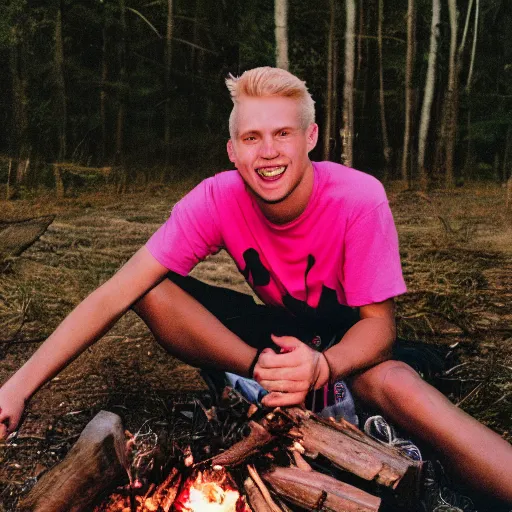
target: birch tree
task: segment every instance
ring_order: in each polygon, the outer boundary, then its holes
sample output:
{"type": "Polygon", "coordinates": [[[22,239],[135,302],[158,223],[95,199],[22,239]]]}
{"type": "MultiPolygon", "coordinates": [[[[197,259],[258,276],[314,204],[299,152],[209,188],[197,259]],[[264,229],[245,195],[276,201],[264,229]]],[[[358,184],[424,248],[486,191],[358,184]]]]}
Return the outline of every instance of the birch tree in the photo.
{"type": "MultiPolygon", "coordinates": [[[[468,75],[465,88],[465,92],[468,99],[469,99],[471,92],[471,87],[474,64],[478,34],[479,16],[479,0],[476,0],[475,7],[473,38],[468,75]]],[[[472,161],[472,152],[473,154],[472,143],[471,116],[471,104],[468,100],[467,119],[467,147],[465,164],[463,170],[463,176],[467,173],[472,161]]],[[[462,55],[464,48],[469,25],[470,17],[472,10],[473,0],[471,0],[467,12],[462,41],[459,47],[459,66],[462,61],[462,55]]]]}
{"type": "Polygon", "coordinates": [[[288,70],[289,68],[288,43],[288,24],[287,20],[288,6],[288,0],[275,0],[275,28],[276,50],[276,67],[288,70]]]}
{"type": "Polygon", "coordinates": [[[407,23],[407,46],[406,59],[405,82],[405,122],[403,146],[401,172],[402,180],[407,181],[410,176],[409,161],[410,163],[410,143],[412,124],[413,96],[412,80],[415,55],[415,33],[416,19],[415,21],[416,11],[415,0],[408,0],[407,23]]]}
{"type": "Polygon", "coordinates": [[[454,155],[457,124],[458,103],[457,99],[458,85],[458,65],[456,60],[457,44],[457,11],[456,0],[448,0],[450,28],[449,74],[445,100],[445,125],[446,129],[445,174],[445,186],[450,189],[454,184],[454,155]]]}
{"type": "Polygon", "coordinates": [[[432,16],[430,38],[430,46],[428,60],[428,65],[425,83],[425,90],[424,94],[420,121],[418,147],[418,168],[420,189],[426,188],[427,182],[427,175],[425,167],[425,154],[430,122],[431,109],[434,95],[437,55],[437,50],[439,35],[439,30],[441,9],[440,0],[432,0],[432,16]]]}
{"type": "Polygon", "coordinates": [[[356,6],[355,0],[346,0],[345,4],[346,8],[345,52],[345,70],[343,100],[343,107],[341,136],[342,150],[341,161],[346,165],[350,167],[353,163],[354,106],[354,73],[355,41],[354,28],[355,30],[356,6]]]}

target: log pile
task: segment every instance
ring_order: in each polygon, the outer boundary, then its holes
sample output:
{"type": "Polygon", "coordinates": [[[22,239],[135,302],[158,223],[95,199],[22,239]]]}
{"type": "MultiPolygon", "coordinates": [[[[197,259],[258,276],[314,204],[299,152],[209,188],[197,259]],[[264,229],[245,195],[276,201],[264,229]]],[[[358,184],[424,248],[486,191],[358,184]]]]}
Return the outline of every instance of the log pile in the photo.
{"type": "MultiPolygon", "coordinates": [[[[243,419],[234,405],[233,397],[240,403],[240,398],[234,390],[226,389],[224,399],[225,409],[246,422],[246,435],[224,449],[193,450],[194,446],[184,447],[180,460],[174,460],[170,469],[160,484],[150,483],[137,489],[129,467],[134,440],[126,440],[115,415],[103,412],[90,423],[64,461],[41,479],[22,503],[20,509],[39,512],[60,511],[130,512],[211,510],[269,512],[306,510],[375,512],[381,505],[381,499],[361,487],[373,489],[387,488],[390,494],[402,496],[402,501],[414,499],[418,487],[421,464],[408,458],[396,449],[371,438],[347,422],[323,419],[298,407],[267,411],[246,403],[243,419]],[[93,504],[109,484],[113,490],[123,466],[131,481],[94,508],[93,504]],[[214,456],[204,457],[197,454],[210,452],[214,456]],[[52,494],[52,503],[49,508],[47,497],[52,494]],[[209,509],[204,503],[216,503],[209,509]],[[97,435],[91,435],[98,429],[102,432],[97,435]],[[107,414],[110,427],[106,427],[107,414]]],[[[220,408],[202,409],[209,424],[219,421],[220,408]]]]}

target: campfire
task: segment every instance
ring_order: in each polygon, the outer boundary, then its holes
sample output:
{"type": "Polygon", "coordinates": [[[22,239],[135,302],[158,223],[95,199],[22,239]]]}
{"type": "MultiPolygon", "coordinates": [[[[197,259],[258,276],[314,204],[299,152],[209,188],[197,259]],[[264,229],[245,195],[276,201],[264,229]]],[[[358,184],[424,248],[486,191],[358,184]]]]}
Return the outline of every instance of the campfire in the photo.
{"type": "Polygon", "coordinates": [[[264,410],[248,403],[233,389],[227,387],[218,405],[207,409],[199,401],[194,410],[201,420],[194,419],[195,430],[187,438],[173,439],[173,456],[164,463],[156,463],[158,437],[148,428],[132,435],[123,430],[120,417],[102,410],[88,425],[63,462],[44,475],[21,504],[20,510],[48,511],[141,512],[274,512],[296,510],[310,510],[371,512],[379,510],[381,498],[375,494],[391,496],[403,503],[416,497],[421,464],[408,458],[395,448],[373,439],[345,421],[326,420],[298,407],[264,410]],[[162,478],[154,478],[157,464],[162,478]],[[108,494],[107,498],[98,504],[98,499],[108,494]]]}

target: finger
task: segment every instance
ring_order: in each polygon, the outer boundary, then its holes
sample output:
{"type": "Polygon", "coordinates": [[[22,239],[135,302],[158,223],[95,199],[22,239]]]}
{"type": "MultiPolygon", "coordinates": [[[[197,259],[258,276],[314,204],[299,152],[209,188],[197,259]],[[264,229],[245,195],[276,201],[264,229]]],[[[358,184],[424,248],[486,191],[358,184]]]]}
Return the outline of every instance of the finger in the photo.
{"type": "Polygon", "coordinates": [[[299,381],[304,380],[307,374],[307,369],[303,366],[284,367],[276,368],[266,368],[256,365],[254,372],[254,377],[260,384],[262,380],[270,381],[283,380],[299,381]]]}
{"type": "Polygon", "coordinates": [[[305,381],[276,380],[263,380],[258,382],[264,389],[270,392],[290,393],[303,392],[307,392],[309,388],[309,383],[305,381]]]}
{"type": "Polygon", "coordinates": [[[8,433],[6,425],[2,423],[0,423],[0,440],[4,440],[7,437],[8,433]]]}
{"type": "Polygon", "coordinates": [[[305,354],[301,349],[297,349],[290,352],[280,354],[272,353],[261,354],[258,360],[258,365],[263,368],[281,368],[299,366],[304,363],[307,356],[305,354]]]}
{"type": "Polygon", "coordinates": [[[273,334],[271,336],[272,341],[282,349],[286,351],[291,351],[302,344],[302,342],[296,338],[291,336],[277,336],[273,334]]]}
{"type": "Polygon", "coordinates": [[[283,393],[273,392],[266,395],[262,400],[262,404],[267,407],[274,407],[285,406],[298,405],[303,403],[305,399],[306,394],[304,392],[288,393],[283,393]]]}

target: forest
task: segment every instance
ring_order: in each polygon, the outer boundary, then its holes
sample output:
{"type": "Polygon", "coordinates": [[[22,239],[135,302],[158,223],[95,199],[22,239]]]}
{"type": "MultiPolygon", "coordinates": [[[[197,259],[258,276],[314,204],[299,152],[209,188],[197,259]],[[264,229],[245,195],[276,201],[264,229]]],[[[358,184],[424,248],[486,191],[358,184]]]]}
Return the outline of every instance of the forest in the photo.
{"type": "Polygon", "coordinates": [[[410,0],[406,1],[377,0],[261,1],[153,0],[4,0],[0,6],[0,103],[0,183],[7,184],[8,198],[42,186],[53,187],[57,178],[54,164],[64,164],[84,181],[97,179],[103,171],[124,188],[151,181],[168,181],[191,174],[205,176],[230,166],[224,151],[231,102],[223,81],[230,73],[237,75],[253,67],[268,65],[287,68],[306,81],[316,103],[321,139],[311,158],[335,160],[371,173],[385,180],[401,180],[410,188],[422,189],[461,186],[469,180],[504,182],[509,178],[512,158],[512,4],[505,0],[410,0]]]}
{"type": "MultiPolygon", "coordinates": [[[[396,298],[397,337],[413,348],[418,341],[437,366],[426,377],[455,404],[510,442],[512,438],[512,243],[512,2],[508,0],[258,0],[0,0],[0,265],[0,384],[6,383],[81,301],[116,273],[162,224],[172,208],[198,181],[232,166],[227,157],[228,118],[232,105],[224,79],[262,65],[288,69],[305,81],[315,101],[320,140],[311,154],[312,160],[331,160],[368,172],[384,182],[399,238],[402,269],[408,292],[396,298]]],[[[149,452],[147,468],[154,468],[140,494],[160,483],[178,441],[198,448],[190,439],[199,432],[211,396],[198,370],[164,351],[135,312],[128,310],[107,333],[43,386],[28,402],[20,427],[0,444],[0,512],[14,511],[51,470],[64,460],[98,411],[113,411],[122,418],[126,435],[159,441],[149,452]]],[[[425,468],[421,494],[413,505],[393,509],[395,496],[369,482],[362,487],[383,498],[384,510],[435,512],[503,512],[511,510],[453,477],[441,457],[423,442],[425,468]]],[[[227,252],[221,251],[199,263],[190,274],[203,282],[256,296],[227,252]]],[[[132,475],[140,475],[135,456],[124,474],[130,506],[121,510],[157,510],[136,505],[132,475]]],[[[102,472],[91,484],[95,488],[105,480],[102,472]]],[[[405,430],[395,441],[411,438],[405,430]]]]}

